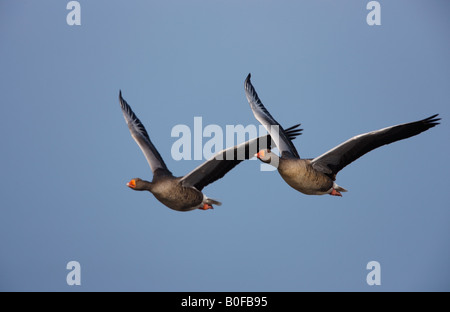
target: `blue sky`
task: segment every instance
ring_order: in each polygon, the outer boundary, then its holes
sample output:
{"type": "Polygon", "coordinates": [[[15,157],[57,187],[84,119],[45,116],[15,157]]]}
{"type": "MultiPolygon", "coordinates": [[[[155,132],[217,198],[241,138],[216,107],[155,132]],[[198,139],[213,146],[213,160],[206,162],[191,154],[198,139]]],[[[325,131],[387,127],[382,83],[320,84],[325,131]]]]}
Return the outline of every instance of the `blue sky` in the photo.
{"type": "Polygon", "coordinates": [[[5,1],[0,2],[0,84],[3,112],[1,127],[0,290],[5,291],[374,291],[450,291],[450,239],[448,193],[450,66],[449,16],[450,4],[446,1],[381,1],[381,26],[367,26],[366,1],[81,1],[81,26],[68,26],[66,1],[5,1]],[[267,109],[285,127],[301,122],[305,133],[294,142],[302,158],[317,156],[354,135],[440,113],[442,124],[418,136],[372,151],[340,172],[336,182],[350,191],[341,198],[329,196],[306,196],[288,187],[276,172],[260,172],[258,160],[246,161],[220,180],[204,189],[205,194],[224,203],[212,211],[175,212],[162,205],[150,193],[134,192],[124,185],[133,177],[152,178],[147,162],[131,137],[121,113],[118,98],[119,89],[147,129],[152,140],[175,175],[186,175],[202,161],[173,160],[170,151],[176,139],[170,136],[173,127],[182,123],[192,128],[195,116],[202,117],[203,125],[258,125],[245,98],[243,82],[250,71],[253,83],[267,109]],[[367,262],[375,260],[381,264],[381,286],[367,286],[367,262]],[[81,266],[81,286],[67,286],[67,262],[78,261],[81,266]]]}

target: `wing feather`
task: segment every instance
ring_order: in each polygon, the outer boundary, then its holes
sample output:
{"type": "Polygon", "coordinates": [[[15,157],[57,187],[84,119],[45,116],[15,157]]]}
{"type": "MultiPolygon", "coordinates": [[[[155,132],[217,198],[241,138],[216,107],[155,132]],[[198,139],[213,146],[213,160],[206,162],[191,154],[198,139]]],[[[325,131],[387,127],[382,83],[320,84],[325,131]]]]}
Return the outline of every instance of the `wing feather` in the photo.
{"type": "Polygon", "coordinates": [[[440,118],[436,118],[438,114],[434,115],[419,121],[397,125],[358,135],[350,139],[321,155],[312,160],[312,165],[315,169],[327,174],[334,179],[337,173],[346,166],[367,153],[381,146],[417,135],[439,124],[440,118]]]}
{"type": "Polygon", "coordinates": [[[154,175],[157,170],[158,174],[166,173],[167,174],[171,174],[158,151],[152,143],[146,130],[144,126],[132,110],[128,103],[124,100],[120,90],[119,95],[119,100],[124,117],[130,131],[131,135],[138,145],[142,151],[148,162],[154,175]]]}
{"type": "MultiPolygon", "coordinates": [[[[270,135],[266,135],[252,139],[240,144],[223,150],[217,153],[210,159],[199,166],[181,179],[182,186],[194,186],[200,191],[209,184],[223,177],[227,173],[244,160],[252,158],[260,149],[271,148],[273,145],[270,135]]],[[[298,129],[299,124],[289,128],[285,132],[289,139],[293,140],[297,136],[301,134],[302,129],[298,129]]]]}
{"type": "Polygon", "coordinates": [[[282,156],[283,157],[292,157],[299,158],[299,154],[291,141],[286,135],[285,131],[279,123],[275,120],[262,103],[257,94],[250,80],[252,74],[249,74],[246,79],[244,84],[246,96],[255,117],[265,128],[272,137],[282,156]]]}

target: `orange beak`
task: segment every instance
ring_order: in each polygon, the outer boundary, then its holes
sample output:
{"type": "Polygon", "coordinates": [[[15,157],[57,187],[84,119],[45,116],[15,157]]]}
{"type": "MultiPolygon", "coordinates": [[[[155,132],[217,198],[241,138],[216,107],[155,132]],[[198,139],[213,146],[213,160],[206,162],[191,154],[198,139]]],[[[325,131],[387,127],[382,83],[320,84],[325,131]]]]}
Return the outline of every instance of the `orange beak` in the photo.
{"type": "Polygon", "coordinates": [[[262,150],[260,151],[253,156],[256,156],[258,158],[264,157],[265,155],[264,150],[262,150]]]}
{"type": "Polygon", "coordinates": [[[136,181],[133,179],[129,181],[126,185],[131,188],[135,188],[136,186],[136,181]]]}

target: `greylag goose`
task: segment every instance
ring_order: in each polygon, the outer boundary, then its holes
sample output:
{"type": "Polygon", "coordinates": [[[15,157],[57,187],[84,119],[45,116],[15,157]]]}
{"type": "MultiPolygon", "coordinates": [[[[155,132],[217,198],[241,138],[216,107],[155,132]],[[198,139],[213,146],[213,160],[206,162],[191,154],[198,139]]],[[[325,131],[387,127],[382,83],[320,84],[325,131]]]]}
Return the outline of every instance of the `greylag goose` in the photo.
{"type": "MultiPolygon", "coordinates": [[[[127,183],[127,186],[136,191],[150,191],[161,203],[174,210],[181,211],[188,211],[196,209],[200,209],[205,210],[213,208],[212,205],[222,205],[219,201],[207,197],[201,191],[207,185],[221,178],[228,172],[245,159],[250,159],[256,151],[265,146],[271,148],[271,142],[270,136],[266,135],[256,138],[219,152],[211,158],[183,177],[174,177],[167,167],[158,151],[152,143],[148,134],[144,126],[134,113],[128,103],[124,100],[120,91],[119,96],[119,100],[123,114],[128,125],[131,135],[139,146],[147,160],[153,172],[153,178],[152,182],[146,181],[139,178],[134,178],[127,183]]],[[[294,139],[297,135],[301,134],[302,129],[298,129],[298,124],[286,130],[286,134],[290,139],[294,139]]]]}
{"type": "Polygon", "coordinates": [[[279,173],[288,185],[300,192],[309,195],[321,195],[328,194],[336,196],[342,196],[341,192],[347,192],[344,188],[336,184],[335,180],[338,172],[346,166],[365,154],[381,146],[417,135],[439,124],[438,113],[422,120],[397,125],[355,136],[314,159],[301,159],[296,149],[284,130],[263,105],[250,81],[250,73],[245,80],[245,90],[246,96],[255,117],[266,129],[279,150],[281,157],[271,152],[270,148],[260,150],[255,156],[265,163],[269,163],[277,167],[279,173]]]}

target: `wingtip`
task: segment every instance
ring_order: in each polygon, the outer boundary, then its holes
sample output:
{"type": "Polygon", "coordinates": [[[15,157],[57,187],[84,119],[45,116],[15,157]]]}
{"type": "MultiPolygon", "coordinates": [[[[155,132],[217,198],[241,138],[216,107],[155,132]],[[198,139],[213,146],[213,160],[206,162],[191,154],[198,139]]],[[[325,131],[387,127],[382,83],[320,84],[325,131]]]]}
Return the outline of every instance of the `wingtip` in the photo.
{"type": "Polygon", "coordinates": [[[436,119],[437,116],[438,118],[439,114],[435,114],[431,116],[426,119],[436,119]]]}
{"type": "Polygon", "coordinates": [[[249,82],[251,77],[251,73],[249,73],[245,80],[245,83],[248,83],[249,82]]]}
{"type": "Polygon", "coordinates": [[[442,119],[440,118],[436,118],[440,115],[439,114],[435,114],[425,119],[424,122],[425,122],[430,125],[434,126],[440,124],[440,122],[438,122],[442,119]]]}
{"type": "Polygon", "coordinates": [[[122,96],[121,90],[119,90],[119,103],[123,111],[127,109],[127,107],[129,107],[127,102],[126,102],[122,96]]]}
{"type": "MultiPolygon", "coordinates": [[[[286,129],[285,130],[285,131],[289,131],[294,130],[300,126],[302,124],[300,123],[298,124],[297,124],[293,126],[286,129]]],[[[299,130],[304,130],[302,129],[301,129],[299,130]]]]}

